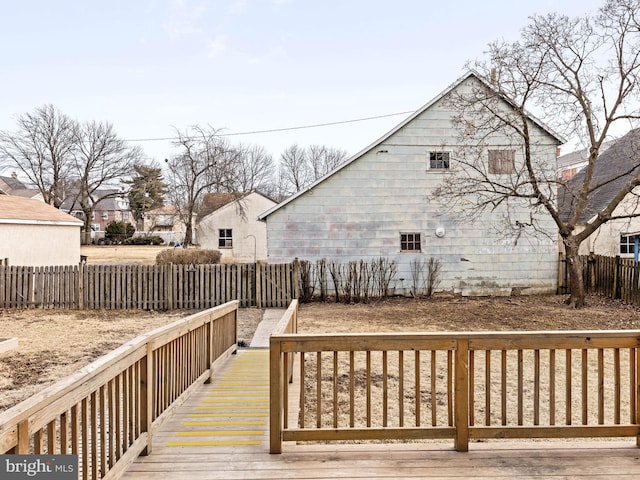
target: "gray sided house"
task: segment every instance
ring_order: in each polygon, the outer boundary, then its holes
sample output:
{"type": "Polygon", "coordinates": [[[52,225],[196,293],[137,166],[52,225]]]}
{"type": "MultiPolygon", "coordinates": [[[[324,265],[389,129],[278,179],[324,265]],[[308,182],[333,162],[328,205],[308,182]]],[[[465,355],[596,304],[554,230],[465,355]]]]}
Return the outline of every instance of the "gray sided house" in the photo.
{"type": "MultiPolygon", "coordinates": [[[[418,265],[427,263],[431,257],[441,263],[439,290],[465,295],[508,295],[515,292],[530,293],[555,292],[557,284],[558,247],[556,227],[550,216],[542,217],[547,236],[505,234],[500,225],[507,213],[502,206],[473,218],[439,198],[438,192],[445,179],[461,173],[456,167],[456,157],[465,151],[454,123],[457,113],[451,105],[453,95],[478,88],[492,88],[473,73],[468,73],[380,139],[307,188],[262,214],[259,218],[267,222],[268,262],[286,262],[297,258],[313,262],[325,258],[330,262],[346,263],[353,260],[371,261],[382,257],[397,262],[397,274],[390,286],[398,294],[423,293],[426,287],[424,272],[415,282],[412,275],[418,265]]],[[[563,141],[538,121],[530,119],[536,154],[551,178],[555,175],[557,146],[563,141]]],[[[508,148],[515,169],[523,164],[523,146],[496,133],[475,142],[490,145],[481,152],[481,160],[487,164],[490,152],[508,148]]],[[[508,213],[510,219],[529,219],[529,207],[513,202],[508,213]]],[[[502,109],[512,109],[509,103],[500,99],[502,109]]],[[[473,138],[464,145],[474,144],[473,138]]]]}

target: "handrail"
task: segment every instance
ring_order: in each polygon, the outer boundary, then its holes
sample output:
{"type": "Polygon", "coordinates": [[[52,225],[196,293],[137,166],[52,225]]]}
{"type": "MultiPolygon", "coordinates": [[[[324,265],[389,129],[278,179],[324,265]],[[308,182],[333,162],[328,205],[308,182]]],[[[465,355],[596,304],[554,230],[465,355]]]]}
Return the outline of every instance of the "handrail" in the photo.
{"type": "Polygon", "coordinates": [[[467,451],[470,439],[503,438],[556,438],[634,436],[640,445],[640,330],[626,331],[462,332],[316,335],[284,334],[271,336],[271,386],[271,420],[270,453],[282,453],[282,441],[318,441],[453,438],[457,451],[467,451]],[[283,379],[290,375],[289,356],[300,352],[300,420],[298,425],[287,426],[285,410],[290,400],[283,379]]]}
{"type": "Polygon", "coordinates": [[[209,381],[217,364],[237,349],[237,325],[238,301],[234,301],[187,317],[139,336],[50,387],[0,414],[0,453],[17,454],[78,454],[81,478],[117,478],[138,455],[151,452],[153,433],[172,410],[187,397],[194,388],[204,382],[209,381]]]}

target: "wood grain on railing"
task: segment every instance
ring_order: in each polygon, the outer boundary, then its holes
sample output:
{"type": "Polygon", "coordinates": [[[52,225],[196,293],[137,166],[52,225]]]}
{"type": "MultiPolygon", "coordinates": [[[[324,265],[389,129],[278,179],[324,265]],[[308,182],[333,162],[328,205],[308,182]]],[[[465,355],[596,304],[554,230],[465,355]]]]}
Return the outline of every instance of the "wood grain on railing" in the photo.
{"type": "Polygon", "coordinates": [[[638,437],[640,433],[638,422],[639,360],[640,331],[574,331],[570,332],[514,332],[406,334],[276,335],[271,338],[272,360],[272,387],[280,386],[280,392],[272,392],[271,452],[280,453],[282,441],[409,440],[453,437],[457,451],[467,451],[469,439],[510,438],[638,437]],[[299,425],[285,425],[276,410],[285,408],[290,399],[282,388],[286,367],[284,357],[300,352],[301,409],[299,425]]]}
{"type": "Polygon", "coordinates": [[[87,366],[76,373],[0,414],[0,454],[79,454],[80,478],[86,479],[115,478],[140,454],[151,452],[153,432],[172,411],[200,384],[209,380],[217,364],[237,349],[237,316],[238,302],[234,301],[188,317],[140,336],[87,366]]]}

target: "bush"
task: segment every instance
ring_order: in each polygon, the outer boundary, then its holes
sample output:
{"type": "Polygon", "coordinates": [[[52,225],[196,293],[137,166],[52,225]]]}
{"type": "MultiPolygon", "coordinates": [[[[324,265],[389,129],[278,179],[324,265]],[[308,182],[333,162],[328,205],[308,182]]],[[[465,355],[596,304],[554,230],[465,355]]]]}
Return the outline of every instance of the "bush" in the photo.
{"type": "Polygon", "coordinates": [[[122,243],[128,238],[132,237],[135,232],[135,227],[127,222],[116,221],[112,221],[106,226],[105,231],[105,238],[110,239],[112,243],[122,243]]]}
{"type": "Polygon", "coordinates": [[[217,250],[203,249],[187,249],[175,248],[160,252],[156,257],[156,264],[160,265],[173,264],[187,265],[210,264],[220,264],[221,252],[217,250]]]}
{"type": "Polygon", "coordinates": [[[126,239],[124,243],[127,245],[160,245],[164,244],[164,240],[159,236],[139,236],[137,237],[133,237],[126,239]]]}

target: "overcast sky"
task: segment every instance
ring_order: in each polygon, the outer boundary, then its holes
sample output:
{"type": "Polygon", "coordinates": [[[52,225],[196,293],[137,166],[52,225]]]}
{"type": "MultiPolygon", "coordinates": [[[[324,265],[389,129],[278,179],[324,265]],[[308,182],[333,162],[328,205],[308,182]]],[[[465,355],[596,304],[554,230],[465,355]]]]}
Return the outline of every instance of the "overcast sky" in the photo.
{"type": "MultiPolygon", "coordinates": [[[[263,145],[276,159],[282,150],[294,143],[304,146],[318,144],[342,148],[354,155],[403,120],[408,114],[323,127],[248,135],[240,133],[345,121],[413,111],[429,101],[464,73],[465,62],[480,57],[490,41],[502,38],[514,41],[530,15],[554,11],[574,15],[596,11],[602,0],[386,0],[240,0],[232,1],[196,0],[1,0],[0,35],[2,98],[0,102],[0,130],[15,130],[15,115],[28,112],[44,104],[52,104],[62,112],[79,120],[111,121],[122,138],[130,140],[173,137],[175,127],[181,130],[196,124],[222,129],[233,141],[263,145]]],[[[139,142],[149,158],[160,160],[175,153],[169,140],[139,142]]]]}

